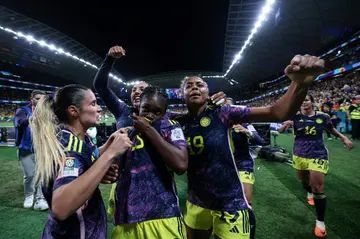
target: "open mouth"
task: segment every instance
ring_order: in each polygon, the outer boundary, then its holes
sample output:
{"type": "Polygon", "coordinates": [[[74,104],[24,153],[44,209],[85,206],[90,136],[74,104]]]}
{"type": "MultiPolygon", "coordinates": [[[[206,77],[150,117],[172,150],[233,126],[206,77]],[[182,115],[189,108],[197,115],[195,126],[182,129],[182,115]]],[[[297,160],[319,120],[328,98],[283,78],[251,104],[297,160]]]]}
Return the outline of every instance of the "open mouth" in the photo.
{"type": "Polygon", "coordinates": [[[139,102],[140,100],[140,96],[138,95],[136,96],[134,96],[133,101],[135,102],[139,102]]]}

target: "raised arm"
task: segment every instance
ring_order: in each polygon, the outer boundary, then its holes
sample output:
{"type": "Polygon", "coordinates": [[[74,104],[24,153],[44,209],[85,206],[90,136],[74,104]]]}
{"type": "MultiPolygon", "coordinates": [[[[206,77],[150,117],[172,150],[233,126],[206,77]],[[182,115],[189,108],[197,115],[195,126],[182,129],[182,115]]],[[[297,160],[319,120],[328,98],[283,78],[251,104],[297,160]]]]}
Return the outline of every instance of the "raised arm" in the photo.
{"type": "Polygon", "coordinates": [[[308,88],[313,82],[318,75],[323,71],[324,65],[324,60],[319,59],[318,57],[306,55],[302,56],[297,54],[291,61],[290,65],[286,66],[285,73],[292,81],[287,91],[274,105],[267,107],[252,108],[251,111],[249,120],[252,122],[281,122],[286,120],[295,115],[302,103],[307,94],[308,88]]]}
{"type": "Polygon", "coordinates": [[[108,54],[107,54],[96,75],[93,84],[94,88],[101,98],[109,110],[115,117],[117,119],[124,114],[127,110],[127,105],[117,97],[115,93],[110,89],[109,82],[109,74],[112,69],[116,59],[120,57],[125,55],[125,51],[119,46],[115,46],[110,49],[108,54]]]}

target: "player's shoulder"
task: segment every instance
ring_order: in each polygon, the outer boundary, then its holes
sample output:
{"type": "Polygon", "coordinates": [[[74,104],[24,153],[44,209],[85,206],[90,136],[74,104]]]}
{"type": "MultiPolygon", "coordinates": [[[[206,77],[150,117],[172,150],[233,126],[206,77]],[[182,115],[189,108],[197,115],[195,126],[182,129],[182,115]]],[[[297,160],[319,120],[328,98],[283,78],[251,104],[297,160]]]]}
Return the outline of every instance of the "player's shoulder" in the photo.
{"type": "Polygon", "coordinates": [[[179,121],[178,121],[174,119],[165,118],[160,121],[160,125],[161,129],[165,129],[169,128],[180,127],[180,125],[179,121]]]}
{"type": "Polygon", "coordinates": [[[83,141],[81,140],[70,131],[68,129],[64,128],[65,129],[61,129],[61,130],[58,137],[60,141],[66,152],[74,152],[79,153],[81,154],[83,150],[83,141]]]}
{"type": "Polygon", "coordinates": [[[317,111],[316,114],[317,118],[330,118],[330,115],[324,112],[317,111]]]}
{"type": "Polygon", "coordinates": [[[303,116],[299,110],[290,120],[298,120],[302,118],[303,116]]]}

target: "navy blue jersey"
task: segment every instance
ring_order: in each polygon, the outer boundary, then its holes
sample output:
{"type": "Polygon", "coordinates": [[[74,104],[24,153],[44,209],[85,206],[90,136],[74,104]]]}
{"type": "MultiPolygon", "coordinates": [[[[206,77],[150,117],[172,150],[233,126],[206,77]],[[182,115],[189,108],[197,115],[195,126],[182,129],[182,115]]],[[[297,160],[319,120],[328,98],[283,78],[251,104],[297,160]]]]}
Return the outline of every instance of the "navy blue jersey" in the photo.
{"type": "Polygon", "coordinates": [[[292,119],[294,122],[294,141],[293,154],[300,157],[311,159],[328,159],[328,151],[324,145],[323,130],[330,130],[334,127],[332,123],[328,114],[323,113],[316,111],[314,116],[308,116],[302,115],[299,111],[292,119]]]}
{"type": "Polygon", "coordinates": [[[250,108],[225,105],[221,108],[213,109],[208,108],[197,117],[192,117],[188,115],[177,118],[182,127],[189,146],[189,164],[187,176],[188,176],[188,199],[191,203],[207,209],[232,212],[248,208],[248,204],[245,198],[237,169],[234,160],[230,144],[231,126],[248,121],[250,113],[250,108]]]}
{"type": "MultiPolygon", "coordinates": [[[[180,212],[173,172],[168,168],[158,152],[149,140],[133,131],[128,133],[133,141],[133,146],[124,159],[124,168],[117,183],[115,198],[116,203],[116,207],[114,216],[115,220],[115,225],[137,223],[150,220],[181,216],[180,212]]],[[[166,141],[172,145],[188,147],[180,125],[177,122],[165,119],[160,121],[153,122],[153,126],[166,141]]]]}
{"type": "Polygon", "coordinates": [[[49,216],[44,229],[42,238],[50,239],[65,238],[73,239],[78,238],[90,239],[106,238],[107,228],[107,217],[105,208],[101,194],[99,189],[97,188],[89,200],[80,208],[66,219],[62,221],[57,220],[54,216],[51,210],[52,196],[52,192],[63,185],[70,183],[88,170],[98,157],[98,148],[92,144],[90,139],[88,137],[85,142],[81,140],[67,129],[63,129],[60,136],[60,141],[65,148],[67,157],[62,168],[59,172],[55,180],[47,186],[43,188],[44,195],[50,209],[49,216]]]}
{"type": "Polygon", "coordinates": [[[235,160],[236,164],[238,170],[241,171],[253,172],[254,170],[254,160],[250,153],[249,144],[250,141],[253,145],[261,145],[265,142],[263,140],[256,130],[251,124],[245,124],[247,123],[241,125],[252,133],[252,135],[250,138],[244,133],[240,132],[239,130],[235,129],[232,130],[232,135],[234,155],[235,160]]]}

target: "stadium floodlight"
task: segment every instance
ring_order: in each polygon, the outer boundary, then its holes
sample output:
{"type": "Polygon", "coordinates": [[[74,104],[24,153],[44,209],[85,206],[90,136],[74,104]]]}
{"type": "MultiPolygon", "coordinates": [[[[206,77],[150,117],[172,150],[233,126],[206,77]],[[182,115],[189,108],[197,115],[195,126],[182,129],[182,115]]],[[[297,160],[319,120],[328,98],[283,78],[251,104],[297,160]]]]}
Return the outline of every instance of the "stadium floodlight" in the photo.
{"type": "Polygon", "coordinates": [[[250,34],[239,52],[235,55],[235,59],[232,62],[232,63],[226,71],[224,75],[208,76],[203,76],[203,78],[224,78],[228,75],[231,70],[238,62],[246,48],[251,45],[251,41],[254,36],[266,20],[269,13],[271,12],[273,5],[276,1],[277,0],[266,0],[266,1],[257,20],[254,25],[253,29],[252,29],[250,34]]]}
{"type": "MultiPolygon", "coordinates": [[[[48,48],[56,54],[63,54],[75,60],[80,62],[78,63],[82,63],[85,68],[88,65],[95,69],[99,68],[95,65],[85,60],[80,58],[77,56],[65,51],[61,48],[59,48],[56,46],[52,44],[48,44],[47,42],[43,40],[39,40],[35,38],[31,35],[25,35],[25,34],[21,32],[17,32],[9,28],[3,27],[5,26],[0,26],[0,30],[13,34],[16,39],[20,38],[24,38],[25,39],[31,43],[35,42],[42,47],[46,47],[48,48]]],[[[131,85],[136,83],[130,82],[131,83],[126,83],[119,77],[112,74],[108,75],[114,79],[126,85],[131,85]]]]}

